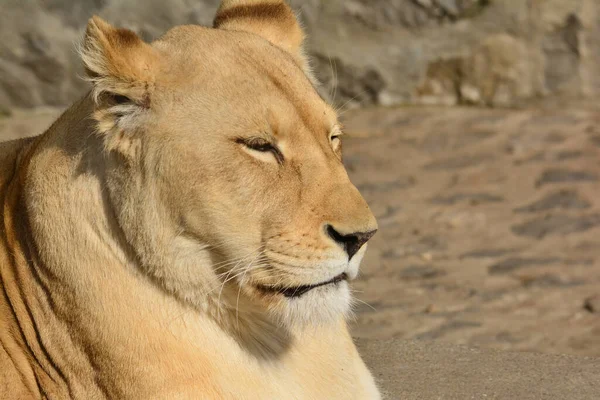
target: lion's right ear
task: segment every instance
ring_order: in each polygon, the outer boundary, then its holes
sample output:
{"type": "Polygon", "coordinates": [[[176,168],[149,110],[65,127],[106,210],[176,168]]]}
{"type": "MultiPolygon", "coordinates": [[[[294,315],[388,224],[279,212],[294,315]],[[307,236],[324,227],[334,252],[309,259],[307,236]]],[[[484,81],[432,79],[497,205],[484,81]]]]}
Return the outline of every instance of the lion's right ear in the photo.
{"type": "Polygon", "coordinates": [[[148,101],[151,94],[158,57],[154,49],[133,32],[127,29],[118,29],[94,15],[88,22],[85,37],[80,53],[85,66],[88,78],[94,85],[94,97],[97,102],[106,96],[116,97],[122,101],[128,100],[143,107],[148,101]]]}
{"type": "Polygon", "coordinates": [[[89,20],[84,40],[80,52],[87,74],[87,78],[93,85],[92,93],[96,108],[94,116],[98,123],[98,131],[105,133],[112,131],[124,131],[136,129],[141,123],[141,117],[150,106],[158,60],[158,56],[155,50],[130,30],[115,28],[95,15],[89,20]]]}

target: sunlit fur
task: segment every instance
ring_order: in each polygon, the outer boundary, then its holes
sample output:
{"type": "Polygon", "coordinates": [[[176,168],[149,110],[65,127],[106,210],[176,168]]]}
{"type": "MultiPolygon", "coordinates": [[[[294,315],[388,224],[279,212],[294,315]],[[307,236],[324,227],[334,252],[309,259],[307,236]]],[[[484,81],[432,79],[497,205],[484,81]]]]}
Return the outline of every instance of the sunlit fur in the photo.
{"type": "Polygon", "coordinates": [[[67,110],[47,132],[37,138],[0,145],[0,198],[3,207],[0,249],[0,398],[151,399],[379,399],[378,391],[350,338],[345,320],[353,300],[347,280],[315,288],[299,297],[287,297],[275,290],[327,282],[344,272],[350,281],[356,278],[366,245],[350,260],[344,248],[327,234],[327,224],[343,235],[376,230],[376,222],[364,199],[350,182],[341,161],[340,128],[334,110],[318,96],[302,46],[303,33],[291,9],[279,0],[228,0],[221,5],[213,28],[183,26],[174,28],[153,43],[147,44],[131,31],[115,28],[97,17],[90,20],[80,52],[93,90],[67,110]],[[251,143],[272,143],[278,150],[256,150],[251,143]]]}

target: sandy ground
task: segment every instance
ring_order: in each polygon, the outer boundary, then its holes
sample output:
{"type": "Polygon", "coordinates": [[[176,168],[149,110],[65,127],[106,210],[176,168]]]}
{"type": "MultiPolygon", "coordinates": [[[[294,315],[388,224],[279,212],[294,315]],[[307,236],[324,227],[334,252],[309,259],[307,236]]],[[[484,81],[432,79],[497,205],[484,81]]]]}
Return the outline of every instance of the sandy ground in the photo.
{"type": "Polygon", "coordinates": [[[379,385],[385,400],[464,400],[468,399],[479,400],[598,400],[600,389],[600,358],[525,352],[517,352],[489,349],[478,349],[438,342],[418,340],[390,339],[386,340],[358,339],[356,345],[379,385]]]}
{"type": "MultiPolygon", "coordinates": [[[[380,230],[371,243],[360,278],[354,285],[358,299],[353,335],[365,338],[429,339],[492,348],[600,356],[600,113],[597,108],[571,105],[518,111],[444,108],[375,109],[349,112],[344,116],[347,134],[344,141],[345,161],[352,179],[366,197],[379,220],[380,230]]],[[[35,110],[0,118],[0,139],[8,139],[41,133],[57,115],[57,110],[35,110]]]]}
{"type": "Polygon", "coordinates": [[[600,297],[600,236],[600,114],[597,109],[570,107],[517,111],[461,109],[431,109],[373,110],[351,113],[346,122],[350,139],[345,140],[346,162],[352,178],[369,202],[379,220],[380,231],[373,240],[364,264],[362,278],[355,286],[362,302],[358,308],[354,334],[360,337],[431,339],[475,346],[572,354],[600,355],[600,297]]]}

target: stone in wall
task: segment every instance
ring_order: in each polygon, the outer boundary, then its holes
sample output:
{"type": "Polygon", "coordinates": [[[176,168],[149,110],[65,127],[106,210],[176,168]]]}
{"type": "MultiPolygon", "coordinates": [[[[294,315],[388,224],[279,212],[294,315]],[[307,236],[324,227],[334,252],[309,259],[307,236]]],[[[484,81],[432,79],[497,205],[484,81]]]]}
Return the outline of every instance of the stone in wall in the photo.
{"type": "MultiPolygon", "coordinates": [[[[322,94],[336,97],[331,99],[337,106],[417,104],[467,104],[498,107],[519,106],[541,97],[556,96],[592,96],[600,94],[600,78],[596,72],[600,67],[600,5],[591,0],[289,0],[302,19],[308,33],[307,46],[313,57],[316,74],[323,83],[322,94]]],[[[87,87],[80,77],[82,72],[75,48],[83,33],[87,19],[96,13],[114,24],[132,29],[148,40],[158,37],[171,26],[179,24],[210,24],[219,0],[2,0],[0,4],[0,98],[0,110],[14,107],[65,106],[84,93],[87,87]]]]}

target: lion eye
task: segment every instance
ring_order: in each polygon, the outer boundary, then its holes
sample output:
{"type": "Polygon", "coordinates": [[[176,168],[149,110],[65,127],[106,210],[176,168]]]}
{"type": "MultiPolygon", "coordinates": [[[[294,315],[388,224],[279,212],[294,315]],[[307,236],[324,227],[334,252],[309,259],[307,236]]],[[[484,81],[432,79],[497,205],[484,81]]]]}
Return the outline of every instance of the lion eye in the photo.
{"type": "MultiPolygon", "coordinates": [[[[283,163],[283,155],[279,149],[276,145],[264,139],[260,138],[251,138],[249,139],[243,138],[235,140],[242,145],[248,150],[254,151],[262,154],[269,153],[273,156],[278,163],[283,163]]],[[[261,159],[267,160],[263,156],[261,159]]]]}
{"type": "Polygon", "coordinates": [[[277,149],[270,142],[261,140],[251,140],[244,143],[247,147],[251,149],[256,151],[263,152],[276,151],[277,149]]]}
{"type": "Polygon", "coordinates": [[[341,135],[334,135],[336,136],[332,136],[330,140],[331,140],[332,145],[334,149],[337,149],[339,146],[341,142],[341,135]]]}

